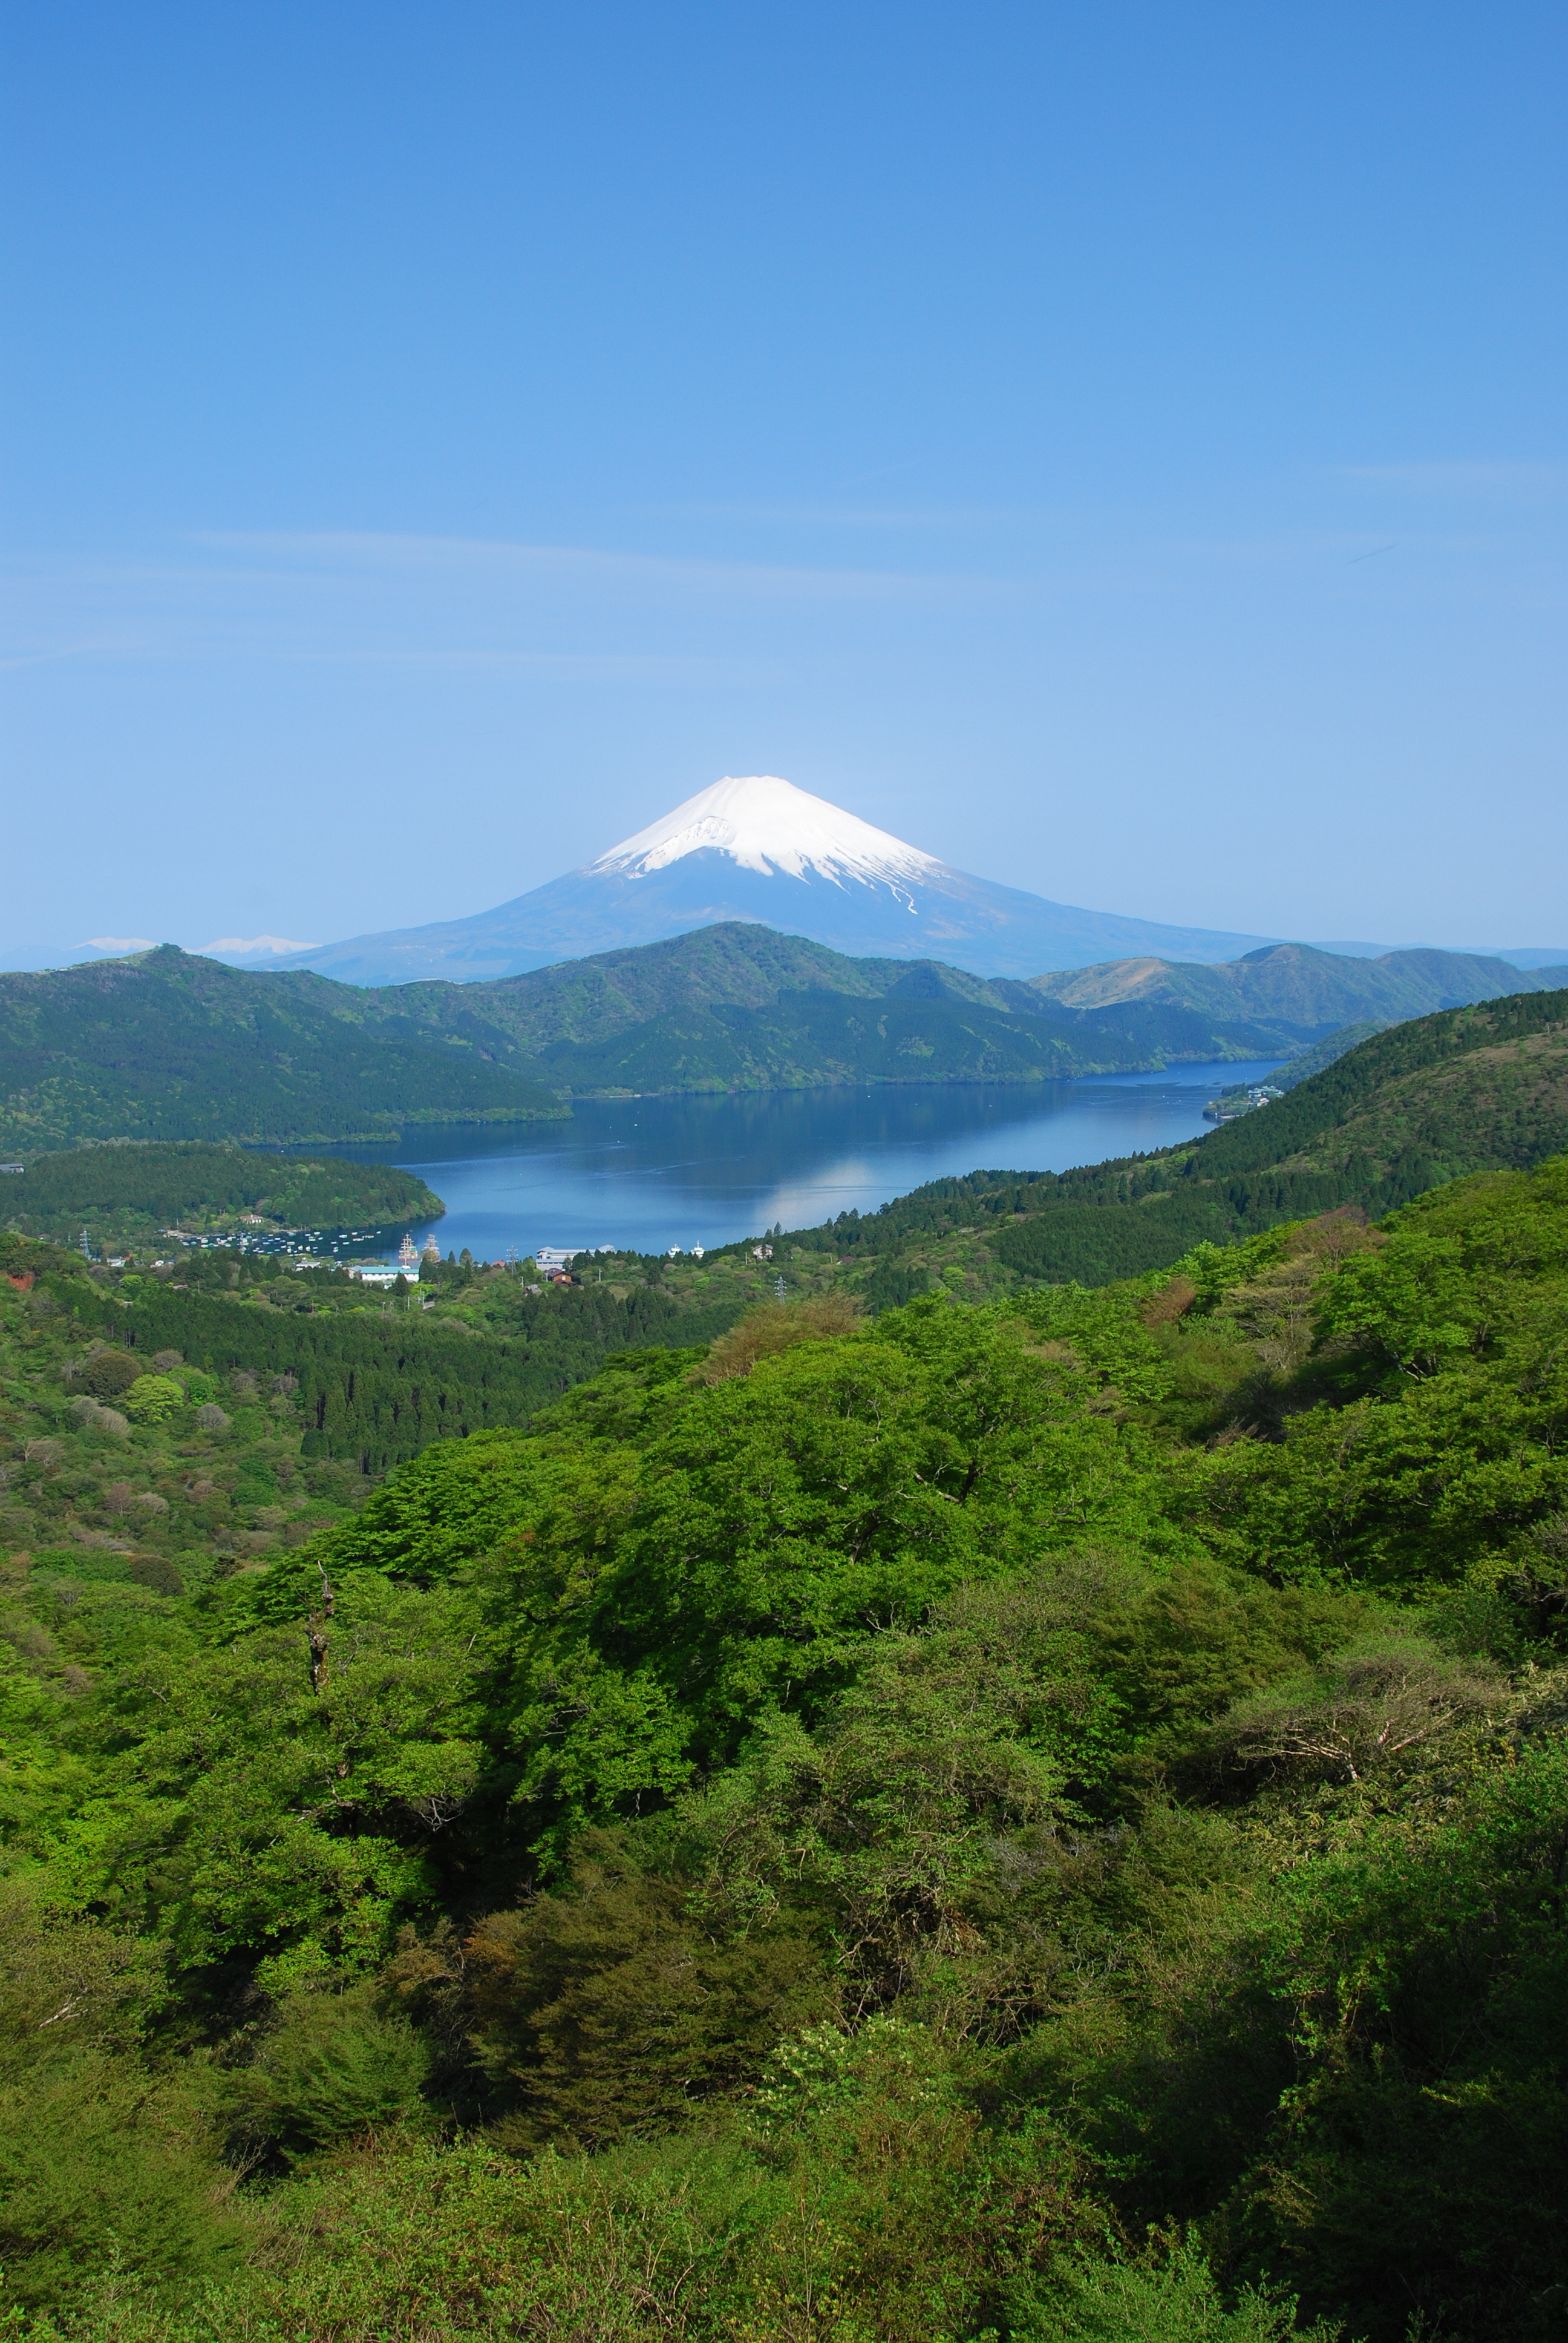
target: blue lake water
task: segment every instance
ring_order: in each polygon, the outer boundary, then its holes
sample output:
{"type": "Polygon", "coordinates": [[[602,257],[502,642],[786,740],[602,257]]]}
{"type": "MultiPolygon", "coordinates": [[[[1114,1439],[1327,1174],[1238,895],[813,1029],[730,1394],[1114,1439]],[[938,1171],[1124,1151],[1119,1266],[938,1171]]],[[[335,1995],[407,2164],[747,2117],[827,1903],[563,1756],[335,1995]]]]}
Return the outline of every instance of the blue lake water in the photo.
{"type": "Polygon", "coordinates": [[[1203,1131],[1202,1104],[1219,1087],[1263,1079],[1278,1061],[1171,1068],[1161,1073],[1033,1085],[940,1085],[578,1101],[569,1122],[498,1127],[421,1127],[388,1146],[344,1148],[345,1155],[397,1163],[418,1172],[447,1204],[447,1217],[433,1225],[442,1252],[467,1248],[480,1260],[529,1253],[537,1245],[616,1246],[644,1252],[724,1243],[770,1229],[811,1226],[850,1208],[864,1212],[932,1179],[983,1168],[1059,1170],[1174,1143],[1203,1131]]]}

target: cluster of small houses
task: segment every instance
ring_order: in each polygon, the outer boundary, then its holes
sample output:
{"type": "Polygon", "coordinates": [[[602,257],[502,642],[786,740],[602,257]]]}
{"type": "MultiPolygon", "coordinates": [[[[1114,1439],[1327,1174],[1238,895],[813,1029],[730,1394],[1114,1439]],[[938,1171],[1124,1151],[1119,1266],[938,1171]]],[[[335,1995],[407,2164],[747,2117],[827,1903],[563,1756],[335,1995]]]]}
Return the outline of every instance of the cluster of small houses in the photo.
{"type": "Polygon", "coordinates": [[[1275,1086],[1264,1084],[1251,1087],[1241,1093],[1226,1093],[1221,1098],[1210,1100],[1203,1109],[1204,1119],[1214,1123],[1223,1123],[1281,1098],[1284,1093],[1275,1086]]]}
{"type": "MultiPolygon", "coordinates": [[[[400,1277],[416,1283],[424,1262],[438,1263],[442,1255],[433,1234],[427,1235],[421,1252],[406,1232],[395,1263],[341,1260],[343,1246],[373,1241],[377,1232],[344,1229],[334,1232],[268,1232],[259,1236],[246,1233],[200,1234],[170,1228],[161,1233],[188,1250],[225,1249],[246,1253],[288,1254],[295,1271],[307,1271],[334,1264],[345,1267],[351,1279],[368,1286],[393,1287],[400,1277]],[[311,1247],[331,1245],[331,1251],[302,1251],[302,1242],[311,1247]]],[[[543,1283],[569,1284],[568,1262],[617,1248],[538,1246],[531,1257],[539,1273],[540,1284],[529,1283],[528,1292],[540,1292],[543,1283]]],[[[700,1263],[708,1249],[699,1243],[684,1249],[677,1243],[668,1246],[666,1258],[679,1258],[684,1251],[700,1263]]],[[[772,1243],[763,1242],[751,1246],[754,1260],[771,1260],[772,1243]]],[[[515,1248],[506,1259],[487,1265],[500,1271],[519,1266],[515,1248]]],[[[126,1267],[129,1256],[105,1255],[106,1266],[126,1267]]],[[[85,1227],[79,1239],[79,1249],[89,1258],[94,1257],[85,1227]]],[[[240,1218],[264,1226],[260,1215],[246,1213],[240,1218]]],[[[21,1165],[0,1165],[0,1172],[24,1169],[21,1165]]],[[[152,1266],[166,1267],[173,1263],[160,1260],[152,1266]]]]}
{"type": "MultiPolygon", "coordinates": [[[[349,1276],[367,1285],[393,1286],[400,1275],[414,1282],[424,1262],[438,1262],[441,1254],[433,1236],[427,1237],[422,1254],[417,1252],[410,1235],[404,1236],[396,1264],[348,1262],[349,1276]]],[[[538,1271],[540,1284],[528,1284],[528,1292],[541,1291],[543,1283],[565,1284],[572,1282],[567,1264],[575,1260],[588,1258],[600,1252],[614,1252],[618,1248],[588,1246],[568,1247],[542,1245],[535,1248],[530,1257],[538,1271]]],[[[684,1252],[700,1263],[708,1250],[698,1242],[687,1249],[674,1243],[666,1248],[666,1258],[679,1258],[684,1252]]],[[[772,1243],[762,1242],[751,1247],[752,1257],[758,1260],[772,1259],[772,1243]]],[[[506,1261],[497,1260],[487,1266],[500,1271],[518,1266],[515,1250],[506,1261]]]]}
{"type": "MultiPolygon", "coordinates": [[[[396,1264],[347,1263],[350,1276],[366,1284],[390,1286],[402,1275],[411,1282],[417,1278],[423,1261],[438,1262],[441,1254],[433,1236],[427,1237],[422,1254],[417,1252],[410,1235],[404,1236],[396,1264]]],[[[540,1284],[530,1284],[528,1291],[540,1291],[543,1283],[563,1284],[572,1282],[567,1265],[574,1260],[589,1257],[598,1252],[615,1252],[614,1248],[543,1246],[537,1246],[530,1257],[539,1272],[540,1284]]],[[[507,1261],[497,1260],[487,1265],[500,1271],[518,1265],[515,1251],[507,1261]]],[[[691,1257],[700,1262],[707,1249],[696,1243],[689,1249],[691,1257]]],[[[678,1257],[684,1249],[672,1243],[667,1250],[667,1258],[678,1257]]],[[[763,1258],[764,1248],[756,1248],[757,1257],[763,1258]]],[[[764,1250],[771,1257],[771,1245],[764,1250]]]]}

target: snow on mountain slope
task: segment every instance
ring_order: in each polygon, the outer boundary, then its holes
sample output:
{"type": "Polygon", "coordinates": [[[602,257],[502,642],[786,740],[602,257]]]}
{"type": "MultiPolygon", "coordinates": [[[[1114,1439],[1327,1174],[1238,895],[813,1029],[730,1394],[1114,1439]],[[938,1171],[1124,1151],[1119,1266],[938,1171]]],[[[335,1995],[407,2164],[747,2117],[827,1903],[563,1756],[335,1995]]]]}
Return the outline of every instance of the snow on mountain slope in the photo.
{"type": "Polygon", "coordinates": [[[765,877],[779,872],[801,880],[810,871],[838,885],[847,879],[868,884],[885,883],[897,890],[907,880],[935,876],[944,869],[938,860],[779,777],[724,778],[588,865],[588,871],[645,877],[698,851],[713,850],[765,877]]]}
{"type": "Polygon", "coordinates": [[[935,957],[984,977],[1028,977],[1139,953],[1183,961],[1221,961],[1277,939],[1175,927],[1066,906],[966,873],[775,775],[723,779],[584,866],[482,914],[299,951],[271,965],[308,969],[352,983],[370,986],[425,980],[487,980],[736,920],[755,921],[854,956],[935,957]]]}

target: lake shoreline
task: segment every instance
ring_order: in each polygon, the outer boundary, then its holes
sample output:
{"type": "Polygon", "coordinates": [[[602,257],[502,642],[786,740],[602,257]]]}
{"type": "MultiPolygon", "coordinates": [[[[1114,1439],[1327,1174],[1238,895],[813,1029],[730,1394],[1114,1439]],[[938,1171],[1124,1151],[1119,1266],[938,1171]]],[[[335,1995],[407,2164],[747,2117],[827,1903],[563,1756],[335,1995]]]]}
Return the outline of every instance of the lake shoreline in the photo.
{"type": "Polygon", "coordinates": [[[399,1141],[340,1151],[413,1171],[447,1204],[442,1222],[409,1223],[417,1244],[433,1233],[442,1254],[468,1251],[477,1259],[527,1258],[540,1244],[576,1250],[604,1246],[644,1253],[725,1246],[774,1230],[818,1226],[844,1211],[869,1212],[933,1180],[988,1167],[1057,1171],[1168,1146],[1203,1135],[1202,1107],[1219,1081],[1264,1078],[1280,1061],[1208,1061],[1142,1074],[1036,1083],[864,1083],[736,1093],[642,1094],[579,1101],[571,1118],[531,1126],[447,1125],[407,1131],[399,1141]]]}

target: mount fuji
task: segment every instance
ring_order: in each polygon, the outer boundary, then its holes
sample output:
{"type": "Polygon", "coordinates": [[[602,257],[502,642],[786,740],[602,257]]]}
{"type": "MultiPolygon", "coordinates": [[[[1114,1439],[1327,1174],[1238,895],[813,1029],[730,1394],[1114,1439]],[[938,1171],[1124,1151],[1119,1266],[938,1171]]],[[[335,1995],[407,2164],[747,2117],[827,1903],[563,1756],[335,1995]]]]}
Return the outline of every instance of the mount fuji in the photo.
{"type": "Polygon", "coordinates": [[[985,977],[1025,977],[1141,955],[1195,963],[1226,960],[1279,939],[1169,926],[1060,904],[965,873],[779,777],[725,778],[583,867],[489,910],[454,920],[360,937],[271,960],[268,967],[307,969],[364,987],[435,979],[472,982],[520,973],[565,960],[658,940],[726,920],[754,921],[854,955],[942,960],[985,977]]]}

